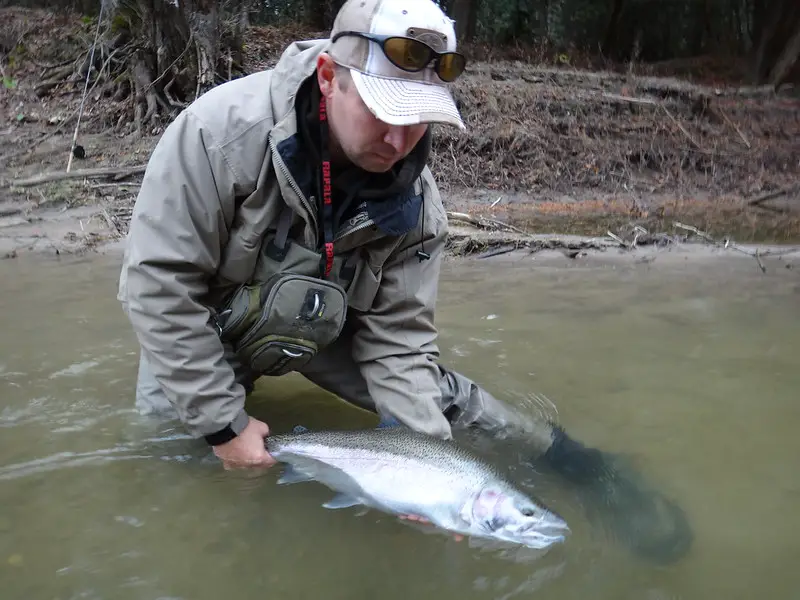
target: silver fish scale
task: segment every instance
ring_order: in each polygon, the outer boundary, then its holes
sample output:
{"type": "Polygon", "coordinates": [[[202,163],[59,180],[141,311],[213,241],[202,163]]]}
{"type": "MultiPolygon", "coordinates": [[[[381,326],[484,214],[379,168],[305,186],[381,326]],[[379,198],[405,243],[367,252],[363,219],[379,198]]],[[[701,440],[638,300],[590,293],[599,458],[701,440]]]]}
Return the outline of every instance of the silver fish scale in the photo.
{"type": "Polygon", "coordinates": [[[417,432],[404,427],[392,427],[383,429],[352,431],[324,431],[274,435],[267,438],[268,451],[275,456],[285,453],[302,452],[303,446],[328,447],[333,451],[339,452],[344,450],[363,451],[390,456],[395,456],[400,460],[406,461],[415,459],[422,462],[431,462],[432,458],[438,467],[459,471],[468,467],[483,478],[502,479],[498,471],[463,448],[452,442],[417,432]]]}
{"type": "Polygon", "coordinates": [[[456,515],[432,514],[431,511],[453,511],[462,505],[468,494],[475,492],[488,482],[503,486],[508,485],[494,468],[452,442],[419,433],[404,427],[373,430],[317,432],[271,436],[267,438],[268,451],[278,460],[290,464],[310,477],[357,498],[367,505],[375,505],[394,512],[411,512],[431,517],[438,521],[453,519],[456,515]]]}

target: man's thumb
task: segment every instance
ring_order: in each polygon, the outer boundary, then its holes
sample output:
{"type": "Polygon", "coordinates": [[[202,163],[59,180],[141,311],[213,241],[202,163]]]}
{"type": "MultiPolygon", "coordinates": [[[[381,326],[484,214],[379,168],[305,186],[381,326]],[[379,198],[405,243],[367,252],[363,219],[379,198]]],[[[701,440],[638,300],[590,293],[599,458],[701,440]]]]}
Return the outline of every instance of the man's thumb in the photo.
{"type": "Polygon", "coordinates": [[[260,436],[265,437],[269,434],[269,428],[267,424],[262,421],[258,421],[258,430],[260,436]]]}

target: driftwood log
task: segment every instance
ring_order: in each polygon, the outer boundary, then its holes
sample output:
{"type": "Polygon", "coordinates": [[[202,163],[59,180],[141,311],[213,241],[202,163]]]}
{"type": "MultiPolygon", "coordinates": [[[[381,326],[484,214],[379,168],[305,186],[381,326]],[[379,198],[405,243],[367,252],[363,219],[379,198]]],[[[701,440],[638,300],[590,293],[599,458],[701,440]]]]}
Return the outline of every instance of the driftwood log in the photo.
{"type": "Polygon", "coordinates": [[[125,167],[112,167],[94,168],[70,171],[62,171],[50,172],[24,179],[16,180],[12,180],[6,185],[9,187],[29,187],[66,179],[85,178],[112,177],[118,179],[132,175],[144,173],[147,165],[136,165],[125,167]]]}

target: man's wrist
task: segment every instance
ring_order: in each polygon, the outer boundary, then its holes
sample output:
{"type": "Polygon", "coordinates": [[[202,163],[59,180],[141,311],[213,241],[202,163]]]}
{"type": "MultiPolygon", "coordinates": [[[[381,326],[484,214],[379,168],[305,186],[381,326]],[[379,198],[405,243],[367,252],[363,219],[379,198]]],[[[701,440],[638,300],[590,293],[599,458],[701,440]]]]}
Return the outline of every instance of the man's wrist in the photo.
{"type": "Polygon", "coordinates": [[[232,421],[217,431],[203,436],[206,442],[212,446],[217,446],[228,442],[237,437],[241,432],[249,424],[249,417],[243,409],[232,421]]]}
{"type": "Polygon", "coordinates": [[[205,441],[211,446],[217,446],[228,442],[239,435],[232,428],[231,424],[227,424],[223,429],[208,435],[204,436],[205,441]]]}

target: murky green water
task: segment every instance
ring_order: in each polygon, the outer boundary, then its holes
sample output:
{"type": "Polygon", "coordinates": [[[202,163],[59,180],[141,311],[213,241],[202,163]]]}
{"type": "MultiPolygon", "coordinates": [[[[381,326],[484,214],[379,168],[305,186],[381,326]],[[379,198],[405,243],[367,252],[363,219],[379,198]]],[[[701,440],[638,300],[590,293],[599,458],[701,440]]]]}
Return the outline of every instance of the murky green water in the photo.
{"type": "MultiPolygon", "coordinates": [[[[531,393],[545,394],[557,407],[561,422],[578,438],[607,450],[624,452],[687,511],[696,532],[695,546],[683,562],[660,568],[637,559],[587,522],[568,494],[557,508],[569,518],[573,533],[567,544],[534,561],[517,562],[441,535],[428,535],[374,511],[358,518],[352,510],[328,511],[319,506],[331,493],[316,484],[276,487],[277,468],[259,479],[220,469],[203,446],[132,412],[138,347],[115,298],[117,267],[113,259],[36,263],[26,260],[0,262],[2,331],[0,346],[0,583],[3,599],[116,599],[323,598],[548,599],[787,598],[800,596],[800,468],[800,318],[800,269],[760,273],[751,262],[720,260],[702,267],[547,268],[534,262],[447,264],[437,316],[444,358],[501,397],[524,404],[531,393]]],[[[278,431],[300,423],[309,427],[349,427],[373,423],[372,417],[343,405],[295,376],[261,383],[251,409],[278,431]]]]}

